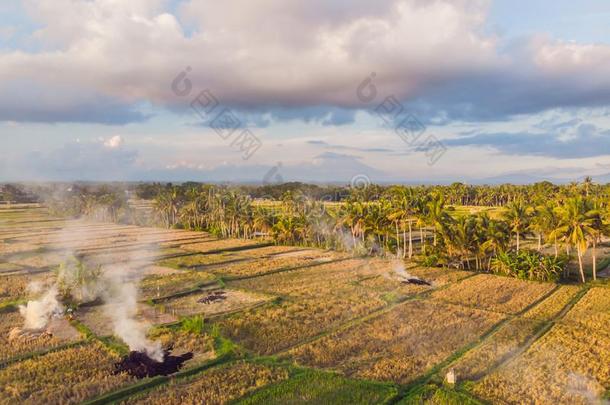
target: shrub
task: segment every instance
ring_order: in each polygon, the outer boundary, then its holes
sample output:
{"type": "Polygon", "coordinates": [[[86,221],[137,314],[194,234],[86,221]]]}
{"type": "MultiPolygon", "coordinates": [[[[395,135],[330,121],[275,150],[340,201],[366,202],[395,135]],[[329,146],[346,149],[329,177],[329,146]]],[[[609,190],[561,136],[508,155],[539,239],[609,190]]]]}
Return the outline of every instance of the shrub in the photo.
{"type": "Polygon", "coordinates": [[[436,254],[429,254],[421,258],[420,264],[425,267],[435,267],[440,265],[440,259],[438,255],[436,254]]]}
{"type": "Polygon", "coordinates": [[[200,315],[192,317],[183,319],[182,321],[181,328],[182,331],[191,333],[196,334],[202,334],[204,330],[204,317],[200,315]]]}
{"type": "Polygon", "coordinates": [[[536,251],[523,250],[518,252],[502,252],[492,259],[491,265],[491,269],[493,273],[517,278],[526,280],[545,281],[555,281],[559,280],[567,265],[568,259],[565,255],[557,256],[548,256],[536,251]]]}

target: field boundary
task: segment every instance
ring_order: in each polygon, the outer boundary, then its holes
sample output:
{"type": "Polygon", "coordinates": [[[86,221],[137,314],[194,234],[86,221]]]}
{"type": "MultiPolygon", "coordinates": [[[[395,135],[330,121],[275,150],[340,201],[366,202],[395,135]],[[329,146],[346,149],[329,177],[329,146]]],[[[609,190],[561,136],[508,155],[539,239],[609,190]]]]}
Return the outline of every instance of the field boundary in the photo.
{"type": "MultiPolygon", "coordinates": [[[[440,380],[445,380],[438,372],[453,364],[467,353],[479,347],[489,338],[510,321],[520,317],[543,302],[554,294],[562,286],[557,284],[552,290],[514,315],[505,318],[494,325],[476,340],[459,349],[443,361],[434,366],[433,368],[412,382],[405,385],[403,393],[396,402],[414,395],[428,383],[436,377],[440,380]]],[[[536,332],[521,346],[506,359],[501,360],[487,371],[486,376],[499,368],[504,366],[526,350],[537,340],[550,330],[552,326],[566,314],[584,295],[591,286],[583,286],[562,309],[561,311],[550,320],[542,324],[536,332]]],[[[485,404],[489,402],[478,397],[462,387],[462,382],[455,387],[458,391],[472,399],[485,404]]],[[[466,380],[472,382],[478,380],[466,380]]]]}
{"type": "Polygon", "coordinates": [[[14,357],[8,359],[0,362],[0,370],[4,369],[12,364],[23,361],[42,356],[51,353],[74,347],[78,347],[91,342],[91,339],[86,338],[76,341],[63,344],[49,348],[27,353],[14,357]]]}
{"type": "MultiPolygon", "coordinates": [[[[386,313],[401,305],[405,304],[409,302],[428,298],[434,292],[442,290],[449,287],[452,283],[447,283],[445,285],[425,291],[408,295],[395,302],[386,305],[365,315],[351,319],[341,324],[322,332],[319,334],[276,353],[275,355],[282,357],[287,356],[289,352],[300,347],[313,342],[331,334],[349,329],[386,313]]],[[[467,275],[459,279],[459,281],[475,276],[477,273],[467,275]]]]}
{"type": "MultiPolygon", "coordinates": [[[[537,331],[518,348],[507,357],[503,359],[494,366],[488,370],[487,374],[490,374],[495,371],[506,366],[507,365],[526,351],[537,341],[550,331],[555,324],[563,319],[568,312],[575,306],[590,289],[591,285],[585,285],[580,289],[562,309],[560,312],[551,319],[542,323],[537,331]]],[[[475,380],[476,381],[481,380],[479,379],[475,380]]]]}
{"type": "Polygon", "coordinates": [[[333,264],[353,259],[352,257],[343,257],[341,258],[335,259],[328,261],[321,262],[317,262],[310,264],[288,267],[281,268],[264,273],[248,275],[238,276],[226,276],[220,275],[220,278],[227,282],[241,281],[271,275],[292,271],[295,271],[329,264],[333,264]]]}
{"type": "MultiPolygon", "coordinates": [[[[458,349],[442,361],[433,366],[432,368],[411,382],[404,385],[402,395],[399,395],[396,402],[413,395],[417,390],[422,388],[426,384],[430,382],[440,371],[454,363],[467,353],[481,345],[491,336],[510,321],[520,316],[541,303],[557,291],[561,285],[556,285],[550,291],[515,314],[509,315],[499,321],[478,337],[478,338],[458,349]]],[[[467,396],[472,396],[469,392],[467,396]]],[[[479,401],[481,400],[475,397],[479,401]]]]}

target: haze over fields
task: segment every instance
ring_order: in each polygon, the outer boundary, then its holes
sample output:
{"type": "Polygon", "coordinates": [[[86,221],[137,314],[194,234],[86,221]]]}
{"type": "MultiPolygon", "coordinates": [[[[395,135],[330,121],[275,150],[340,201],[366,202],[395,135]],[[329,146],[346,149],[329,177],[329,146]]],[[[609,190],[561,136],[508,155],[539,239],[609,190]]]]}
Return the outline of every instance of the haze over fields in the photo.
{"type": "Polygon", "coordinates": [[[478,0],[286,1],[114,0],[3,0],[0,11],[0,181],[59,180],[269,181],[278,179],[323,182],[346,182],[360,174],[378,182],[530,182],[546,179],[559,183],[589,176],[600,183],[610,180],[610,75],[610,4],[604,0],[514,2],[507,0],[478,0]],[[412,118],[406,132],[395,131],[404,117],[388,122],[377,107],[389,97],[412,118]],[[238,120],[240,131],[233,134],[213,129],[214,118],[226,108],[238,120]],[[203,89],[218,108],[203,117],[190,107],[203,89]],[[443,153],[430,158],[430,138],[441,143],[443,153]],[[246,127],[251,144],[238,136],[246,127]]]}
{"type": "Polygon", "coordinates": [[[523,404],[610,405],[610,23],[610,0],[0,0],[0,404],[317,405],[446,405],[523,404]]]}

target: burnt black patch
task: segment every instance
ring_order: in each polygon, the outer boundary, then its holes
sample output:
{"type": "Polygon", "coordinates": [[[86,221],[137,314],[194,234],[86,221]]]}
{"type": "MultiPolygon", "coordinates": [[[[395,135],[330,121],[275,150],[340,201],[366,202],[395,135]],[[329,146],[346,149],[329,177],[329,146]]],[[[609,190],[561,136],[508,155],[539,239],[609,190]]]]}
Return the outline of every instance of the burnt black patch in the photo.
{"type": "Polygon", "coordinates": [[[140,379],[142,378],[162,375],[166,376],[175,373],[182,367],[185,362],[193,357],[193,352],[188,352],[178,356],[170,355],[171,348],[164,351],[162,362],[158,362],[150,358],[146,353],[132,350],[129,354],[122,358],[120,362],[116,363],[114,373],[117,374],[123,372],[140,379]]]}

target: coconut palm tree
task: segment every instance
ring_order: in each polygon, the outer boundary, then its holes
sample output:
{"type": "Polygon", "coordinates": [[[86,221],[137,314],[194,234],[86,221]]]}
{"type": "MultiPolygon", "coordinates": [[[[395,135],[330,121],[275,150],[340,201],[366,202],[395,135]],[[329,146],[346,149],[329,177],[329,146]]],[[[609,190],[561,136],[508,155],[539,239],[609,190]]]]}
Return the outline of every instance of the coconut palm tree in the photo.
{"type": "Polygon", "coordinates": [[[253,213],[253,223],[254,229],[259,231],[262,234],[269,234],[274,225],[276,221],[276,217],[271,210],[266,209],[263,207],[256,207],[253,213]]]}
{"type": "Polygon", "coordinates": [[[558,238],[559,240],[558,230],[561,226],[560,210],[556,202],[552,201],[538,207],[536,211],[536,216],[535,221],[537,229],[544,237],[546,241],[553,243],[555,257],[558,257],[558,238]]]}
{"type": "Polygon", "coordinates": [[[396,224],[397,256],[398,254],[398,246],[400,245],[399,226],[402,230],[402,256],[404,259],[407,255],[407,226],[408,228],[408,257],[412,258],[413,249],[412,230],[414,193],[411,188],[396,186],[389,190],[391,204],[391,208],[389,214],[388,219],[396,224]]]}
{"type": "Polygon", "coordinates": [[[476,224],[474,218],[469,216],[460,216],[452,223],[454,224],[449,226],[450,232],[449,244],[458,255],[461,263],[461,268],[466,263],[467,268],[470,269],[470,256],[473,252],[475,243],[475,234],[476,224]]]}
{"type": "Polygon", "coordinates": [[[593,185],[593,181],[591,176],[587,176],[583,179],[582,186],[584,195],[586,198],[589,197],[591,190],[591,189],[593,185]]]}
{"type": "Polygon", "coordinates": [[[509,244],[510,240],[510,233],[506,222],[492,219],[490,219],[487,225],[485,239],[482,244],[482,249],[489,257],[487,264],[487,269],[489,270],[491,266],[491,261],[493,257],[497,256],[499,252],[505,251],[509,244]]]}
{"type": "Polygon", "coordinates": [[[561,210],[562,214],[562,225],[557,231],[562,234],[566,243],[575,247],[577,252],[581,282],[586,282],[585,277],[582,259],[587,248],[590,235],[595,233],[594,227],[595,217],[595,212],[591,210],[590,203],[578,195],[577,197],[568,198],[561,210]]]}
{"type": "Polygon", "coordinates": [[[178,188],[176,186],[172,186],[163,190],[155,199],[153,203],[153,209],[160,217],[165,226],[169,228],[173,226],[177,223],[178,212],[181,205],[182,201],[178,188]]]}
{"type": "Polygon", "coordinates": [[[515,200],[507,205],[503,215],[505,220],[508,222],[510,229],[516,236],[516,251],[518,252],[520,248],[520,237],[526,233],[530,224],[530,208],[525,205],[522,200],[515,200]]]}
{"type": "Polygon", "coordinates": [[[441,230],[443,225],[447,220],[448,215],[445,209],[445,204],[444,197],[439,193],[434,193],[431,197],[427,203],[425,213],[426,217],[426,221],[433,229],[433,246],[437,246],[437,231],[441,230]]]}
{"type": "Polygon", "coordinates": [[[608,226],[604,223],[603,212],[603,208],[598,200],[594,200],[592,204],[592,209],[588,213],[590,220],[590,225],[591,231],[588,236],[591,243],[592,251],[592,272],[593,280],[597,280],[597,262],[596,258],[597,254],[597,245],[601,240],[603,235],[608,233],[608,226]]]}

